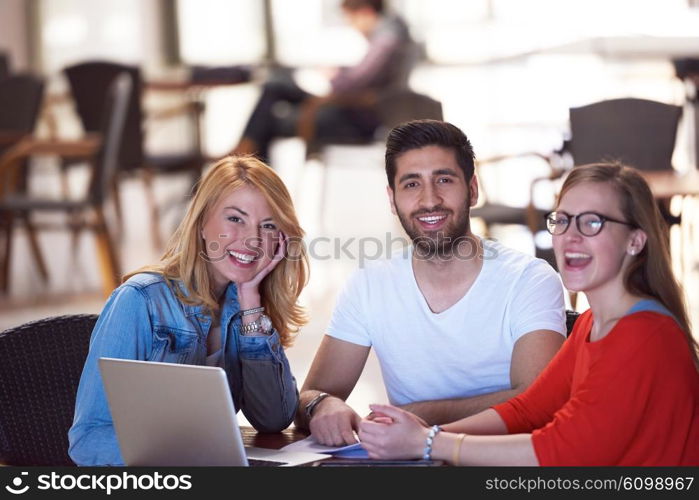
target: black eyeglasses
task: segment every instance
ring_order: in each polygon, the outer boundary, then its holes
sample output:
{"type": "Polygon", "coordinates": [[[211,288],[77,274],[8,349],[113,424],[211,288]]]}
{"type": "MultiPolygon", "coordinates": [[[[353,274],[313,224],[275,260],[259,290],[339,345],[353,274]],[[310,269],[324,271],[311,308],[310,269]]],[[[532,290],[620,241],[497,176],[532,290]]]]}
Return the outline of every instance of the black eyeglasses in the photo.
{"type": "Polygon", "coordinates": [[[568,230],[571,221],[575,219],[577,229],[583,236],[595,236],[602,230],[606,222],[613,222],[626,225],[631,227],[635,227],[633,224],[608,217],[592,211],[582,213],[575,215],[568,214],[560,211],[555,211],[545,215],[546,226],[549,233],[553,235],[562,235],[568,230]]]}

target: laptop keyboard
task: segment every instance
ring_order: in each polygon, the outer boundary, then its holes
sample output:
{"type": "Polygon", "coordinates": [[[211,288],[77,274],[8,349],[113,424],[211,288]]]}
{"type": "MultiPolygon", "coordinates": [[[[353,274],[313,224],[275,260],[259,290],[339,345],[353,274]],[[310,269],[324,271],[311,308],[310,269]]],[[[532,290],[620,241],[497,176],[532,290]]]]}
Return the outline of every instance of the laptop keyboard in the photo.
{"type": "Polygon", "coordinates": [[[269,460],[255,459],[250,459],[249,457],[248,461],[249,465],[255,467],[261,466],[266,467],[273,467],[285,465],[288,462],[282,462],[269,460]]]}

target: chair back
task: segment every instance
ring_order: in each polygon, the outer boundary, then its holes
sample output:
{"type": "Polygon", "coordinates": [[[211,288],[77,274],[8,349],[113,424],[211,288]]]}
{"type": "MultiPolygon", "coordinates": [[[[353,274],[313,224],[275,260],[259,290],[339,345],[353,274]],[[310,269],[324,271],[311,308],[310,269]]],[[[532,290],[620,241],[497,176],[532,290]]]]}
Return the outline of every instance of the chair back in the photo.
{"type": "Polygon", "coordinates": [[[90,337],[98,315],[76,315],[53,317],[25,324],[0,333],[0,417],[0,463],[11,465],[42,465],[49,466],[74,465],[68,455],[68,432],[73,420],[76,392],[88,350],[90,337]]]}
{"type": "Polygon", "coordinates": [[[571,132],[570,149],[575,165],[617,160],[641,170],[672,170],[672,158],[678,126],[682,111],[681,107],[644,99],[624,98],[598,102],[586,106],[570,109],[570,118],[571,132]]]}
{"type": "Polygon", "coordinates": [[[566,318],[566,323],[567,337],[571,334],[575,323],[580,315],[581,314],[577,312],[572,310],[565,310],[566,318]]]}
{"type": "Polygon", "coordinates": [[[90,61],[71,66],[64,69],[75,104],[75,108],[85,131],[90,132],[98,132],[102,130],[104,104],[111,84],[118,75],[125,72],[130,75],[133,83],[133,90],[128,103],[128,111],[124,136],[119,152],[118,163],[120,169],[130,170],[142,167],[144,154],[143,149],[144,136],[143,127],[143,115],[141,103],[142,78],[139,67],[103,61],[90,61]]]}
{"type": "Polygon", "coordinates": [[[5,53],[0,53],[0,80],[5,78],[9,76],[10,72],[8,57],[5,53]]]}
{"type": "Polygon", "coordinates": [[[0,130],[29,134],[33,132],[42,100],[44,84],[42,79],[29,75],[13,75],[0,80],[0,130]]]}
{"type": "Polygon", "coordinates": [[[689,58],[681,58],[673,59],[673,64],[677,78],[682,80],[687,79],[694,77],[699,74],[699,58],[693,57],[689,58]]]}
{"type": "Polygon", "coordinates": [[[401,123],[417,119],[430,119],[443,120],[442,103],[426,95],[418,93],[406,88],[386,92],[380,96],[378,106],[378,111],[382,126],[387,135],[390,130],[401,123]]]}
{"type": "MultiPolygon", "coordinates": [[[[22,74],[0,78],[0,131],[9,132],[12,139],[0,140],[0,156],[24,136],[33,133],[39,113],[43,96],[44,81],[37,77],[26,74],[22,74]]],[[[25,191],[28,181],[28,168],[22,168],[16,183],[15,189],[21,192],[25,191]]]]}
{"type": "Polygon", "coordinates": [[[103,144],[94,165],[94,171],[88,193],[89,199],[96,204],[101,204],[107,197],[119,164],[119,154],[126,130],[128,112],[130,107],[129,102],[132,95],[133,85],[131,75],[125,71],[114,79],[107,93],[105,102],[102,107],[102,124],[100,128],[103,144]]]}

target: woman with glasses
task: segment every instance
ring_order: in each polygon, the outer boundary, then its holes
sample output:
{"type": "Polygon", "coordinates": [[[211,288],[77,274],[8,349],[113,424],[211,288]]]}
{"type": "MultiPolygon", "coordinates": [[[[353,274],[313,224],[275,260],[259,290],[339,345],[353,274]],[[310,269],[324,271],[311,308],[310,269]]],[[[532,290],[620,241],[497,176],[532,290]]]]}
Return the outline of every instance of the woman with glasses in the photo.
{"type": "Polygon", "coordinates": [[[360,439],[372,458],[433,458],[460,465],[699,465],[699,362],[680,288],[672,273],[667,238],[667,230],[645,180],[633,169],[616,164],[596,164],[574,168],[564,183],[555,210],[546,217],[563,283],[568,289],[585,292],[591,307],[577,321],[569,339],[528,390],[507,402],[470,417],[439,427],[428,428],[418,417],[388,405],[371,405],[372,415],[360,425],[360,439]]]}

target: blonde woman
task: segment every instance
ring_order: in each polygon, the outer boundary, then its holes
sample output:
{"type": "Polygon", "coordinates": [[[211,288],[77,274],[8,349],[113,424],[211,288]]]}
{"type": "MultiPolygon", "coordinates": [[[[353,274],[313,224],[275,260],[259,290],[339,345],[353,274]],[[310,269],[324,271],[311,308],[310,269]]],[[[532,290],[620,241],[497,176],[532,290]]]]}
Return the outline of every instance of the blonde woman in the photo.
{"type": "Polygon", "coordinates": [[[109,357],[188,364],[219,366],[226,370],[235,404],[258,431],[277,432],[287,427],[293,419],[298,402],[298,391],[283,349],[291,344],[293,336],[306,321],[306,316],[296,301],[307,281],[308,261],[302,242],[303,232],[299,225],[289,193],[276,173],[259,160],[246,156],[231,156],[218,161],[202,179],[184,218],[159,262],[129,274],[108,300],[92,333],[90,348],[78,389],[74,422],[69,432],[70,456],[78,465],[119,465],[123,463],[98,368],[98,358],[109,357]]]}

